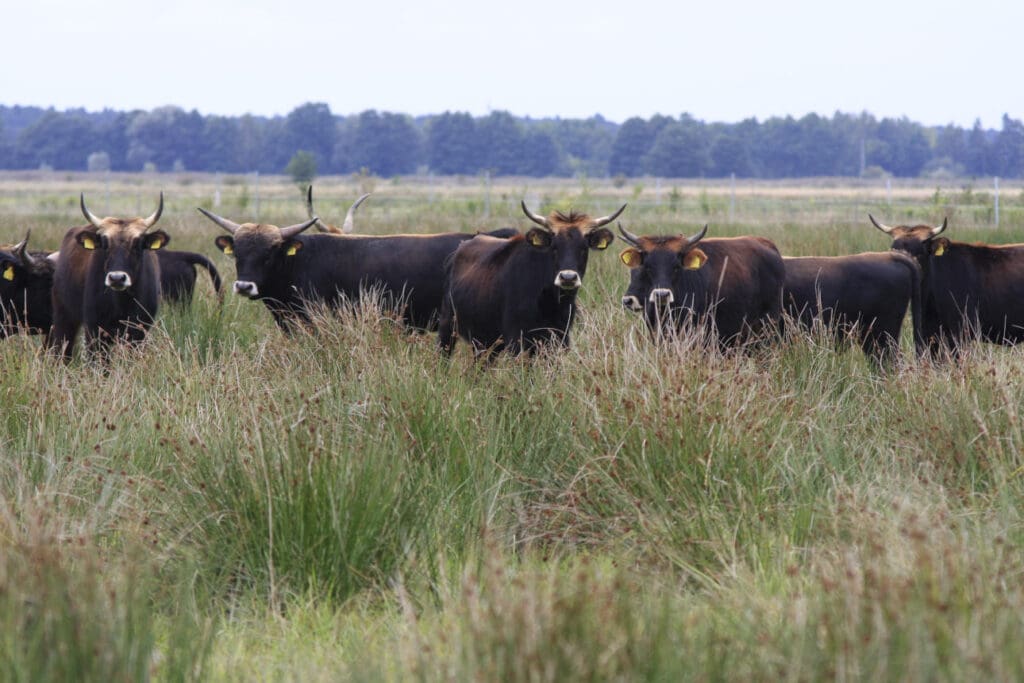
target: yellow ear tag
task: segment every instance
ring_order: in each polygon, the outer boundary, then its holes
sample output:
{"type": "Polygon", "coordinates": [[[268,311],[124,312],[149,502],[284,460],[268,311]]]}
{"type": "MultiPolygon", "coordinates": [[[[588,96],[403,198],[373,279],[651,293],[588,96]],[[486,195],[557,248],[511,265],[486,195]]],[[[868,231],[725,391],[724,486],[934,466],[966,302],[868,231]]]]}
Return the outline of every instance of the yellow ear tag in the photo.
{"type": "Polygon", "coordinates": [[[606,236],[602,236],[598,242],[593,247],[598,250],[602,250],[606,249],[609,245],[611,241],[606,236]]]}
{"type": "Polygon", "coordinates": [[[9,265],[3,270],[3,277],[5,280],[12,281],[14,280],[14,275],[15,275],[13,266],[9,265]]]}
{"type": "Polygon", "coordinates": [[[225,255],[233,255],[233,250],[232,246],[228,245],[225,245],[222,250],[225,255]]]}
{"type": "Polygon", "coordinates": [[[542,235],[538,233],[530,233],[528,237],[531,245],[537,247],[545,246],[545,241],[542,235]]]}
{"type": "Polygon", "coordinates": [[[688,254],[684,262],[684,268],[694,270],[701,268],[704,262],[704,258],[700,254],[692,253],[688,254]]]}
{"type": "Polygon", "coordinates": [[[94,250],[96,247],[96,243],[92,238],[88,237],[83,237],[81,243],[84,248],[88,250],[94,250]]]}
{"type": "Polygon", "coordinates": [[[160,249],[163,245],[163,240],[158,238],[151,243],[149,248],[152,250],[156,250],[160,249]]]}
{"type": "Polygon", "coordinates": [[[293,256],[298,252],[299,248],[295,244],[291,244],[286,251],[286,255],[289,256],[293,256]]]}
{"type": "Polygon", "coordinates": [[[945,251],[945,244],[940,242],[934,252],[934,256],[942,256],[945,251]]]}
{"type": "Polygon", "coordinates": [[[640,256],[639,252],[633,249],[625,249],[620,255],[620,260],[627,266],[631,268],[637,267],[640,262],[640,256]]]}

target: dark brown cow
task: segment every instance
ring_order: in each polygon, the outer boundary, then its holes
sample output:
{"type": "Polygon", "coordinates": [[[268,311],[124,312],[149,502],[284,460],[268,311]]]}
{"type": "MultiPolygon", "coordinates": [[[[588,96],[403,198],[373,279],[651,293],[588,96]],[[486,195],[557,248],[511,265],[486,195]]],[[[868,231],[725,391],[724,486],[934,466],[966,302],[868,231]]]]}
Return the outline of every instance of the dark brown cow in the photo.
{"type": "Polygon", "coordinates": [[[958,242],[940,236],[947,228],[947,219],[939,226],[920,225],[912,226],[900,225],[891,227],[880,223],[869,214],[870,221],[880,230],[892,238],[891,249],[906,253],[916,260],[922,271],[922,303],[921,334],[925,345],[934,358],[945,350],[958,354],[966,342],[976,339],[1004,345],[1012,345],[1024,341],[1024,244],[993,245],[958,242]]]}
{"type": "MultiPolygon", "coordinates": [[[[412,329],[426,330],[435,327],[441,302],[445,259],[463,242],[472,238],[472,234],[453,232],[447,233],[376,236],[302,233],[320,220],[315,215],[303,223],[283,228],[271,225],[250,223],[238,224],[199,208],[200,212],[232,235],[215,238],[218,248],[235,258],[237,275],[233,290],[238,294],[264,303],[281,329],[288,332],[296,321],[309,323],[308,303],[318,300],[332,308],[346,301],[356,302],[364,291],[377,289],[390,301],[402,306],[403,320],[412,329]]],[[[491,234],[505,236],[516,231],[502,229],[491,234]]],[[[348,211],[351,215],[365,195],[348,211]]]]}
{"type": "Polygon", "coordinates": [[[49,332],[52,321],[52,309],[50,301],[55,263],[45,252],[29,252],[27,248],[30,232],[27,232],[24,241],[7,249],[0,250],[0,339],[19,332],[38,334],[49,332]]]}
{"type": "Polygon", "coordinates": [[[65,359],[70,359],[78,330],[84,324],[87,347],[101,353],[114,341],[138,342],[143,339],[157,312],[160,295],[160,272],[156,251],[166,246],[171,238],[163,231],[150,231],[163,211],[163,196],[161,192],[158,209],[148,218],[98,218],[87,209],[83,194],[81,198],[81,209],[90,225],[69,229],[62,242],[52,288],[53,327],[45,345],[61,353],[65,359]]]}
{"type": "Polygon", "coordinates": [[[655,339],[676,334],[685,325],[717,339],[722,349],[742,344],[768,330],[776,330],[781,314],[781,292],[785,276],[783,261],[773,242],[759,237],[746,237],[706,239],[707,225],[694,236],[636,236],[619,225],[622,237],[630,246],[619,255],[622,262],[632,270],[630,287],[622,303],[631,308],[642,306],[648,327],[655,339]]]}
{"type": "Polygon", "coordinates": [[[535,353],[541,345],[557,343],[567,347],[571,328],[576,312],[576,297],[585,275],[590,250],[605,250],[615,238],[605,226],[625,210],[625,204],[612,215],[595,219],[578,212],[563,213],[556,211],[545,217],[534,214],[522,203],[523,212],[539,226],[522,235],[502,239],[481,235],[463,244],[454,252],[446,271],[445,292],[439,324],[439,347],[450,356],[458,335],[471,343],[475,351],[493,354],[502,351],[535,353]]]}
{"type": "Polygon", "coordinates": [[[843,338],[853,337],[872,361],[878,364],[889,364],[898,357],[900,332],[909,306],[912,312],[915,345],[920,352],[920,271],[915,261],[904,254],[896,252],[883,252],[831,257],[787,257],[783,259],[786,271],[783,293],[784,306],[790,320],[804,329],[812,329],[817,322],[843,338]]]}

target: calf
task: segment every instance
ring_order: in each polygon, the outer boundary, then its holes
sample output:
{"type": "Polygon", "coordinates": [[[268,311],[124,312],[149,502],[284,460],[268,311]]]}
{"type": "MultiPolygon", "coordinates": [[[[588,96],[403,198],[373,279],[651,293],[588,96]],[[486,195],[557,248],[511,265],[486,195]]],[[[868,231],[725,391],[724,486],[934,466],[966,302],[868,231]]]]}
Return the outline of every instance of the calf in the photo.
{"type": "Polygon", "coordinates": [[[620,260],[632,270],[630,288],[622,302],[629,308],[642,307],[647,325],[655,339],[675,334],[685,326],[694,326],[703,333],[715,337],[722,348],[737,346],[777,326],[781,313],[781,294],[785,273],[782,258],[772,241],[758,237],[705,239],[707,225],[694,236],[636,236],[619,225],[623,240],[631,246],[620,253],[620,260]]]}
{"type": "Polygon", "coordinates": [[[590,250],[605,250],[615,238],[605,226],[623,212],[625,204],[612,215],[595,219],[578,212],[563,213],[555,211],[545,218],[530,212],[523,201],[522,208],[527,217],[539,226],[507,240],[481,235],[459,246],[446,268],[445,291],[439,326],[439,345],[443,353],[450,356],[458,335],[471,343],[475,351],[493,354],[502,351],[535,353],[541,345],[553,343],[568,346],[569,332],[576,314],[576,298],[585,274],[590,250]]]}
{"type": "Polygon", "coordinates": [[[80,208],[90,225],[70,229],[63,239],[54,276],[52,291],[53,327],[45,345],[70,360],[78,329],[84,325],[87,348],[104,353],[110,343],[116,341],[138,342],[143,339],[157,312],[160,295],[160,277],[159,262],[155,252],[169,244],[170,238],[164,231],[150,231],[164,210],[162,192],[157,210],[147,218],[98,218],[87,209],[83,193],[80,208]]]}
{"type": "Polygon", "coordinates": [[[854,336],[869,359],[879,364],[888,364],[898,357],[900,331],[909,306],[912,312],[915,347],[921,350],[920,329],[920,270],[915,261],[904,254],[895,252],[883,252],[831,257],[788,257],[783,259],[786,271],[783,292],[784,307],[790,320],[805,329],[811,329],[816,321],[843,337],[854,336]]]}

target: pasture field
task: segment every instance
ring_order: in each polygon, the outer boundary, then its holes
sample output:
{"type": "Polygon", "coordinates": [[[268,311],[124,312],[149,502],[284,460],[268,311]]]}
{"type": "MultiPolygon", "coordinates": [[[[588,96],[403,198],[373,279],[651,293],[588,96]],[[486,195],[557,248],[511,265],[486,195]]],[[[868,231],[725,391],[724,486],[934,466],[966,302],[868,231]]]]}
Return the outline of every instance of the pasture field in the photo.
{"type": "MultiPolygon", "coordinates": [[[[77,360],[65,368],[42,355],[38,338],[14,338],[0,343],[0,675],[3,680],[403,680],[443,681],[688,680],[1021,680],[1024,676],[1024,362],[1021,350],[978,346],[958,363],[931,365],[909,356],[893,373],[877,374],[856,349],[837,348],[823,336],[796,337],[748,354],[729,356],[697,349],[685,340],[655,348],[638,318],[619,308],[628,277],[615,248],[591,255],[571,349],[530,360],[503,358],[483,368],[461,343],[450,362],[439,359],[433,335],[408,334],[376,306],[323,315],[315,332],[283,336],[263,306],[228,295],[220,306],[202,273],[191,310],[164,308],[143,348],[119,351],[106,367],[77,360]]],[[[349,201],[368,188],[375,192],[356,217],[357,232],[384,233],[527,226],[517,204],[524,197],[535,212],[574,207],[598,216],[630,202],[622,223],[636,234],[691,232],[710,221],[710,235],[760,234],[776,241],[784,255],[836,254],[888,249],[888,239],[868,223],[868,210],[885,223],[950,221],[950,239],[1024,242],[1024,193],[1003,183],[998,230],[990,190],[966,181],[893,183],[824,179],[768,184],[720,182],[495,179],[319,179],[315,188],[319,215],[339,224],[349,201]]],[[[230,289],[235,267],[212,246],[218,230],[193,209],[198,204],[239,222],[255,216],[282,226],[305,218],[298,190],[284,178],[116,175],[0,174],[0,242],[17,242],[30,227],[33,248],[56,248],[66,228],[83,223],[76,204],[82,190],[97,215],[148,215],[163,189],[170,248],[197,250],[214,259],[230,289]]]]}

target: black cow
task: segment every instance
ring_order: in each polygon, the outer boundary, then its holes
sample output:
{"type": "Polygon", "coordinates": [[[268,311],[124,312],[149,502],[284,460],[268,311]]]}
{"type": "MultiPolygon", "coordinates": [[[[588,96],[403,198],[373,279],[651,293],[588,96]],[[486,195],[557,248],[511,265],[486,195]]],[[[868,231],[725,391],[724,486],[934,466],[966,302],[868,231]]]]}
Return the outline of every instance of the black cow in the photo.
{"type": "MultiPolygon", "coordinates": [[[[462,243],[475,235],[457,232],[426,235],[368,236],[302,233],[319,220],[316,215],[306,222],[283,228],[265,224],[238,224],[199,208],[200,212],[232,235],[218,237],[214,242],[225,253],[235,258],[237,275],[233,290],[243,297],[263,301],[280,327],[287,332],[295,321],[309,322],[308,301],[319,300],[333,308],[346,300],[355,301],[364,290],[377,289],[385,297],[402,305],[404,322],[413,329],[425,330],[434,328],[441,303],[444,260],[462,243]]],[[[505,236],[516,231],[500,230],[490,234],[505,236]]]]}
{"type": "Polygon", "coordinates": [[[655,339],[676,334],[685,325],[716,338],[723,349],[741,344],[777,327],[781,312],[781,292],[785,276],[783,261],[775,245],[769,240],[758,237],[703,239],[707,232],[707,225],[694,236],[636,236],[619,225],[620,234],[630,246],[619,255],[622,262],[632,270],[630,287],[622,303],[631,309],[642,306],[647,325],[655,339]]]}
{"type": "Polygon", "coordinates": [[[924,225],[891,227],[880,223],[869,214],[872,224],[892,238],[891,249],[907,253],[917,261],[922,271],[922,301],[921,334],[925,345],[934,359],[944,350],[958,354],[966,342],[976,339],[1003,345],[1012,345],[1024,341],[1024,244],[992,245],[957,242],[939,236],[947,227],[947,219],[938,227],[924,225]]]}
{"type": "Polygon", "coordinates": [[[595,219],[578,212],[563,213],[555,211],[545,218],[530,212],[523,201],[522,210],[538,227],[509,239],[479,236],[459,246],[446,268],[445,291],[439,326],[439,347],[449,356],[459,336],[471,343],[475,351],[494,354],[504,350],[514,353],[525,351],[532,355],[543,345],[554,342],[569,345],[569,334],[576,312],[576,297],[587,268],[589,250],[605,250],[614,240],[612,233],[603,227],[623,212],[625,204],[612,215],[595,219]]]}
{"type": "Polygon", "coordinates": [[[21,332],[32,334],[44,334],[48,332],[52,322],[51,290],[56,263],[44,252],[29,252],[27,248],[30,235],[28,231],[24,240],[11,248],[0,250],[0,339],[21,332]]]}
{"type": "Polygon", "coordinates": [[[888,364],[898,357],[900,331],[909,305],[912,312],[915,346],[921,351],[920,328],[920,271],[915,261],[902,253],[884,252],[831,257],[787,257],[783,259],[786,271],[783,292],[783,304],[789,319],[804,329],[812,329],[817,322],[843,338],[854,337],[868,357],[878,364],[888,364]]]}
{"type": "Polygon", "coordinates": [[[84,323],[87,346],[92,350],[103,352],[112,341],[138,342],[143,339],[157,312],[160,295],[160,279],[159,262],[155,252],[168,244],[170,237],[162,231],[149,232],[164,210],[162,192],[157,210],[147,218],[122,219],[109,217],[100,219],[88,210],[82,194],[81,210],[89,222],[88,226],[72,228],[66,234],[61,245],[52,288],[53,326],[45,346],[61,353],[66,360],[70,359],[78,330],[84,323]]]}
{"type": "Polygon", "coordinates": [[[218,298],[222,297],[221,288],[221,278],[215,266],[207,257],[193,252],[165,250],[161,249],[157,253],[160,267],[161,289],[161,295],[164,301],[170,303],[180,303],[187,305],[191,303],[196,281],[196,275],[195,266],[202,266],[208,271],[213,287],[218,298]]]}

